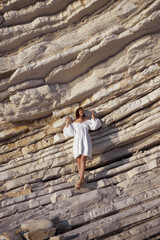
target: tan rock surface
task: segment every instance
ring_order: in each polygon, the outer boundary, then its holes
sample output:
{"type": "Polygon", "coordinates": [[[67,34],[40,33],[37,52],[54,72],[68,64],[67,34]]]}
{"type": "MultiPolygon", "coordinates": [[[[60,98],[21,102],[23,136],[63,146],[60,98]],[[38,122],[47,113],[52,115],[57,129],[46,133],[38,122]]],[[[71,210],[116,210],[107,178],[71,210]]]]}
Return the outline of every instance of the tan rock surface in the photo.
{"type": "Polygon", "coordinates": [[[160,235],[159,223],[160,189],[159,177],[160,171],[160,26],[160,0],[137,1],[113,0],[91,0],[85,1],[75,0],[48,0],[44,1],[38,0],[23,1],[17,0],[4,0],[0,7],[0,181],[0,239],[4,234],[12,239],[16,237],[21,239],[21,231],[25,223],[32,220],[34,222],[38,219],[46,219],[51,224],[46,232],[25,228],[25,237],[29,239],[43,238],[54,239],[105,239],[120,240],[158,239],[160,235]],[[78,178],[77,164],[73,157],[72,150],[73,138],[65,137],[62,130],[68,115],[74,118],[74,111],[79,106],[83,106],[86,110],[86,115],[90,118],[90,111],[95,109],[97,117],[102,120],[102,126],[98,131],[90,132],[93,148],[93,160],[87,160],[85,176],[86,182],[80,190],[75,190],[75,184],[78,178]]]}
{"type": "Polygon", "coordinates": [[[53,223],[47,219],[46,219],[40,218],[42,219],[35,219],[29,220],[25,222],[22,223],[21,228],[23,230],[27,230],[31,231],[41,229],[48,229],[52,227],[53,227],[53,223]]]}

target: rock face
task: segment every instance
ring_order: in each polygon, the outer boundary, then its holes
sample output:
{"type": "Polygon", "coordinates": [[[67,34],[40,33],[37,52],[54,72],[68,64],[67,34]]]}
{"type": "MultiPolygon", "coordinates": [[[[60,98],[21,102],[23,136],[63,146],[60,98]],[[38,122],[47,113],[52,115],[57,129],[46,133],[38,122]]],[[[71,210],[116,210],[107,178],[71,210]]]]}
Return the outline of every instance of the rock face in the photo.
{"type": "MultiPolygon", "coordinates": [[[[5,0],[0,8],[0,181],[0,234],[6,234],[11,235],[19,232],[25,221],[36,219],[47,219],[51,223],[49,231],[57,232],[50,239],[112,239],[160,239],[160,198],[160,183],[159,179],[160,169],[160,36],[160,0],[134,0],[130,1],[120,0],[48,0],[44,1],[38,0],[13,0],[9,1],[5,0]],[[93,146],[93,159],[86,162],[86,183],[81,190],[76,190],[74,186],[78,178],[77,163],[73,158],[72,149],[73,139],[65,137],[62,132],[67,115],[74,117],[74,111],[78,106],[82,106],[88,111],[95,110],[98,118],[102,121],[102,128],[90,133],[93,146]]],[[[31,233],[26,233],[29,240],[31,233]]]]}
{"type": "Polygon", "coordinates": [[[29,220],[25,222],[21,225],[21,229],[24,230],[28,230],[32,231],[40,229],[48,229],[52,227],[53,227],[53,223],[50,221],[46,219],[38,219],[34,220],[32,219],[30,220],[29,220]]]}

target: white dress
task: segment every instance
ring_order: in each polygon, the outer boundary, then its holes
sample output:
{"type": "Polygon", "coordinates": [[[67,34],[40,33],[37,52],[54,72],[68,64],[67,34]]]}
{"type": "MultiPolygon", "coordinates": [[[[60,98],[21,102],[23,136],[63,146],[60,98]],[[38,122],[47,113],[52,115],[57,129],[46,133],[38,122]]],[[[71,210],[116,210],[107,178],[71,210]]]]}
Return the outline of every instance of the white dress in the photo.
{"type": "Polygon", "coordinates": [[[87,120],[81,123],[75,122],[74,122],[67,127],[65,126],[63,130],[64,135],[69,136],[74,136],[73,148],[74,158],[76,158],[80,155],[82,155],[87,156],[91,158],[92,156],[92,146],[90,136],[88,132],[90,130],[95,130],[101,127],[101,121],[97,118],[95,119],[91,118],[91,120],[87,120]]]}

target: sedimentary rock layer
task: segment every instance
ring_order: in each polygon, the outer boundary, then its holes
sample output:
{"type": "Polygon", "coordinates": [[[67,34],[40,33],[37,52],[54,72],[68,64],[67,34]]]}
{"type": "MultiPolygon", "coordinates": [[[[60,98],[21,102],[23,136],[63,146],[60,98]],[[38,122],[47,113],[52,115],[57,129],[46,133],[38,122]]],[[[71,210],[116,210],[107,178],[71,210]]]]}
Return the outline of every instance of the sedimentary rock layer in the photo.
{"type": "MultiPolygon", "coordinates": [[[[160,56],[160,0],[134,0],[130,1],[120,0],[85,0],[81,1],[63,0],[29,1],[5,0],[0,8],[0,140],[0,233],[14,234],[20,230],[26,220],[44,218],[52,222],[48,239],[52,234],[67,239],[156,239],[160,236],[159,224],[160,220],[160,185],[159,181],[160,167],[160,56]],[[90,133],[93,146],[93,160],[87,160],[85,177],[86,181],[82,189],[76,190],[74,186],[78,178],[77,162],[73,158],[72,149],[73,139],[63,136],[63,128],[68,115],[74,117],[74,111],[79,106],[84,106],[88,117],[91,110],[96,110],[96,115],[102,122],[102,128],[90,133]]],[[[26,239],[35,234],[26,232],[26,239]]]]}

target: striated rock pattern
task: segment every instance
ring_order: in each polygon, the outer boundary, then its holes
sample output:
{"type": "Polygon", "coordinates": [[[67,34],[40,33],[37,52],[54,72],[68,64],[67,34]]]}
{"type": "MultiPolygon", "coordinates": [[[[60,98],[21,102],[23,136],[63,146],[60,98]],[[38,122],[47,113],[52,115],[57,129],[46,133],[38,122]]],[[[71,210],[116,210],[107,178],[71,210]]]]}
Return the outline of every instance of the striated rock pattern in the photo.
{"type": "Polygon", "coordinates": [[[71,239],[82,240],[89,239],[125,240],[160,239],[160,233],[160,120],[160,0],[54,0],[4,0],[0,8],[0,234],[0,238],[18,240],[24,234],[25,239],[71,239]],[[102,127],[98,130],[90,133],[93,146],[93,159],[87,161],[85,178],[87,183],[80,190],[76,190],[74,186],[78,178],[77,163],[73,158],[72,149],[73,139],[65,137],[62,132],[67,115],[74,117],[74,111],[78,106],[82,106],[88,111],[95,110],[98,118],[102,120],[102,127]],[[33,221],[32,228],[40,218],[41,225],[40,230],[27,227],[29,222],[33,221]]]}

